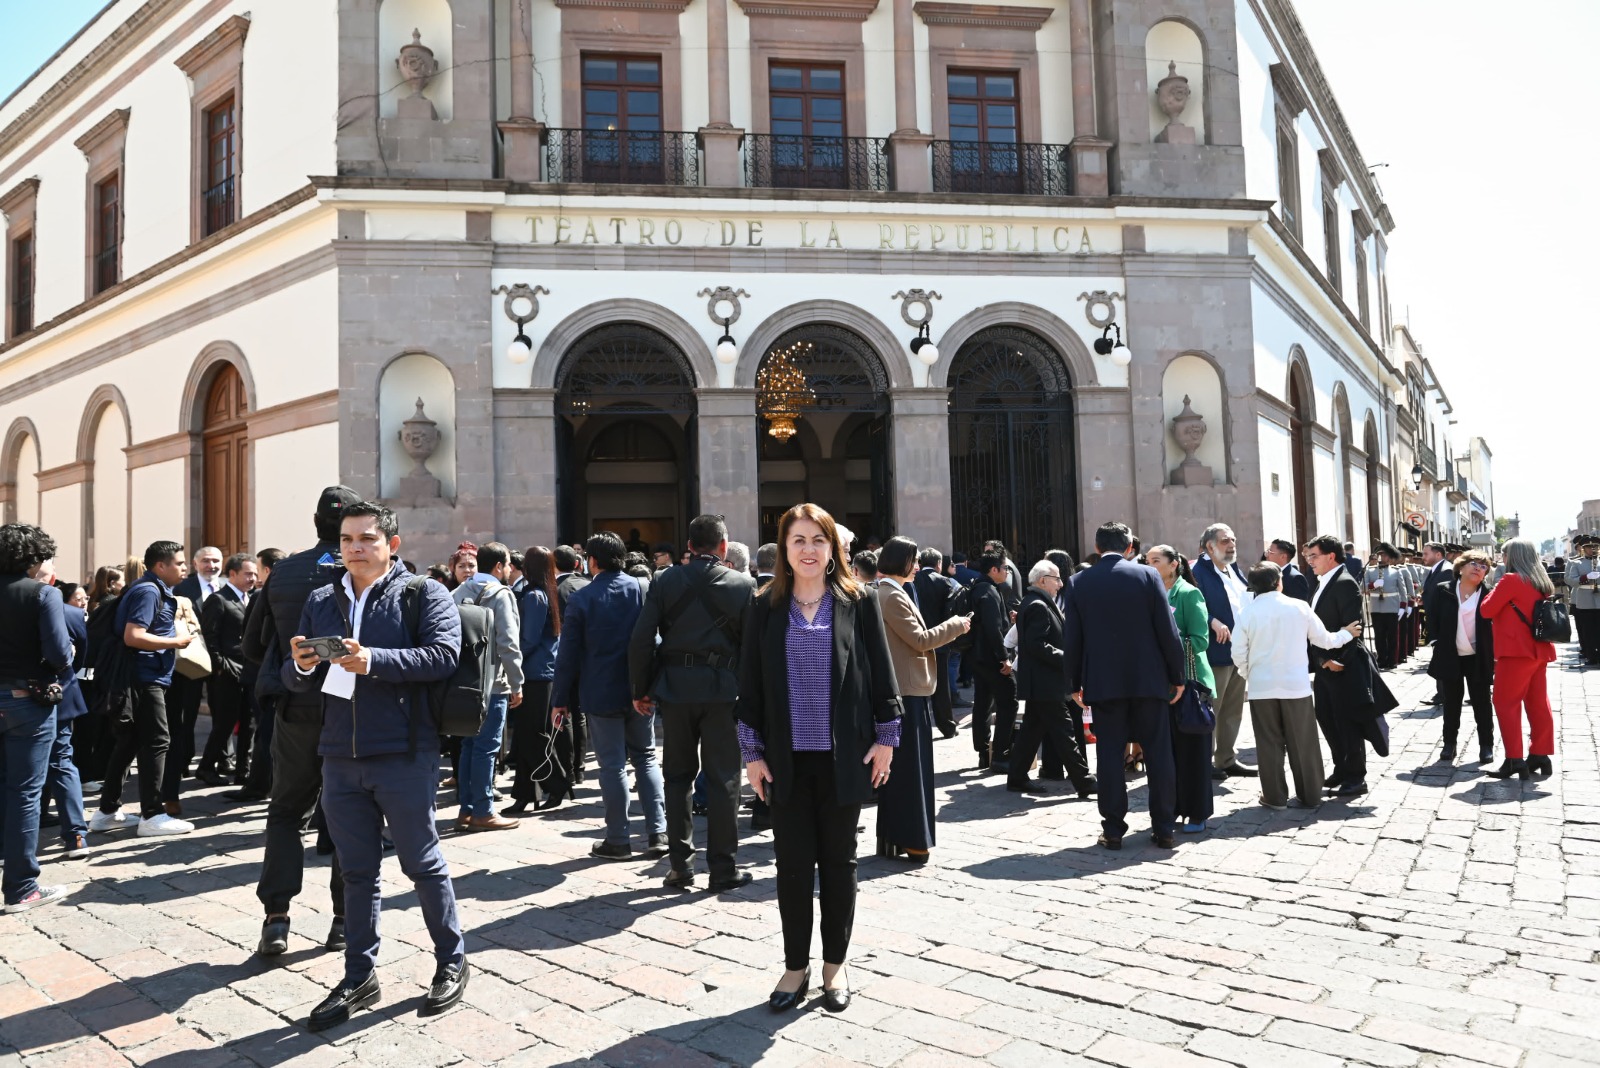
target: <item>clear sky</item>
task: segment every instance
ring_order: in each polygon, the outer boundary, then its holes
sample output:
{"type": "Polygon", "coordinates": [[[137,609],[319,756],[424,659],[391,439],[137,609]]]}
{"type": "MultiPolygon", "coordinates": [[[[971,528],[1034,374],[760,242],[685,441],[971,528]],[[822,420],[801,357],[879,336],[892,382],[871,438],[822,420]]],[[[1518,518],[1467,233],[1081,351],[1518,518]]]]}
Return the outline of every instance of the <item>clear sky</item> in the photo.
{"type": "MultiPolygon", "coordinates": [[[[1524,532],[1538,540],[1565,532],[1585,499],[1600,497],[1600,360],[1582,325],[1595,312],[1595,256],[1600,247],[1600,214],[1593,189],[1600,144],[1588,106],[1596,69],[1593,42],[1600,39],[1600,0],[1529,0],[1510,15],[1503,0],[1298,0],[1297,8],[1365,158],[1375,171],[1398,225],[1391,239],[1391,297],[1397,322],[1408,322],[1438,372],[1457,413],[1452,439],[1459,453],[1470,435],[1483,434],[1493,453],[1497,511],[1522,514],[1524,532]]],[[[7,95],[105,4],[103,0],[0,0],[0,99],[7,95]]]]}

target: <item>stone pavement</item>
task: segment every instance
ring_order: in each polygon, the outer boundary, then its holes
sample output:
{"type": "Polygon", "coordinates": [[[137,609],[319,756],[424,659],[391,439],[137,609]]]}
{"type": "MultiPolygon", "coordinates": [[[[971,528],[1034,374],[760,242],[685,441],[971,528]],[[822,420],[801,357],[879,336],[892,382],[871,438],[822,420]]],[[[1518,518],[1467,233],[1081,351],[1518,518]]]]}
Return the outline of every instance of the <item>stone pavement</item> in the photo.
{"type": "Polygon", "coordinates": [[[416,901],[395,862],[386,863],[382,1003],[339,1030],[310,1036],[299,1025],[342,968],[313,942],[327,929],[326,860],[311,862],[290,952],[271,965],[251,957],[261,918],[253,895],[264,807],[227,805],[210,789],[193,796],[199,831],[183,839],[104,838],[87,862],[47,857],[45,880],[73,885],[70,903],[0,918],[0,1068],[294,1066],[794,1065],[1209,1066],[1545,1066],[1600,1063],[1600,671],[1551,670],[1559,731],[1556,778],[1530,784],[1485,779],[1476,765],[1438,766],[1438,711],[1416,709],[1432,682],[1414,668],[1390,676],[1403,705],[1392,717],[1393,756],[1373,763],[1370,796],[1306,813],[1258,808],[1251,779],[1226,783],[1211,832],[1163,854],[1132,832],[1121,854],[1098,851],[1093,804],[1008,795],[1000,778],[976,778],[968,733],[937,745],[941,827],[934,862],[922,870],[864,856],[851,971],[859,993],[848,1013],[772,1015],[763,1004],[781,966],[770,835],[746,836],[742,856],[757,876],[749,890],[721,899],[660,889],[665,862],[595,863],[586,854],[601,825],[597,790],[583,789],[579,804],[506,833],[446,837],[475,973],[464,1005],[434,1020],[417,1016],[431,961],[416,901]]]}

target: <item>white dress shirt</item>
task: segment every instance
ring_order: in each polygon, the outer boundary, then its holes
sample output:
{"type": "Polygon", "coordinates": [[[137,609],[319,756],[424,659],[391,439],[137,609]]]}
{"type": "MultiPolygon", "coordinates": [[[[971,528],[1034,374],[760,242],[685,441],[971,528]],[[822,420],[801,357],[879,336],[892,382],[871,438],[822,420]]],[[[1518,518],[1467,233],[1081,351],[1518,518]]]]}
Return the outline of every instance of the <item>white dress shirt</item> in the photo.
{"type": "Polygon", "coordinates": [[[1275,591],[1256,596],[1244,618],[1232,634],[1232,653],[1235,667],[1246,679],[1246,694],[1250,700],[1306,698],[1312,695],[1306,647],[1308,642],[1324,649],[1339,649],[1352,639],[1350,632],[1342,629],[1331,634],[1323,627],[1309,605],[1275,591]]]}
{"type": "Polygon", "coordinates": [[[1482,593],[1481,585],[1463,602],[1459,602],[1455,644],[1457,653],[1463,656],[1475,656],[1476,628],[1476,612],[1482,593]]]}

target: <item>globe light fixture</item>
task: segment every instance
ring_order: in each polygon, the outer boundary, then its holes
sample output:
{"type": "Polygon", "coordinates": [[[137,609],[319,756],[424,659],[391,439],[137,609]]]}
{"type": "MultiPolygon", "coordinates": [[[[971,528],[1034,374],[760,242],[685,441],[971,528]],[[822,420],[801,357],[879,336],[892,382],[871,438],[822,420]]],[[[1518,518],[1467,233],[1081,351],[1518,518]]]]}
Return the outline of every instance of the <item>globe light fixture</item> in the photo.
{"type": "Polygon", "coordinates": [[[715,359],[721,364],[730,366],[736,364],[739,356],[738,344],[731,333],[731,324],[741,316],[740,296],[750,296],[746,291],[725,286],[701,289],[697,295],[708,298],[707,313],[709,318],[723,328],[714,350],[715,359]]]}
{"type": "Polygon", "coordinates": [[[1119,324],[1113,323],[1106,324],[1101,338],[1095,340],[1093,346],[1096,353],[1103,356],[1109,356],[1114,365],[1121,367],[1125,367],[1132,363],[1132,352],[1123,342],[1119,324]],[[1116,330],[1116,339],[1114,343],[1110,336],[1112,330],[1116,330]]]}
{"type": "Polygon", "coordinates": [[[507,348],[507,359],[514,364],[523,364],[532,356],[532,340],[522,333],[519,323],[519,332],[507,348]]]}
{"type": "Polygon", "coordinates": [[[549,291],[543,286],[528,286],[525,282],[511,285],[502,285],[490,291],[494,295],[505,294],[504,312],[507,317],[516,323],[517,333],[507,347],[506,357],[510,363],[519,365],[527,362],[533,354],[533,343],[525,331],[526,324],[536,318],[539,312],[537,296],[541,294],[549,295],[549,291]]]}

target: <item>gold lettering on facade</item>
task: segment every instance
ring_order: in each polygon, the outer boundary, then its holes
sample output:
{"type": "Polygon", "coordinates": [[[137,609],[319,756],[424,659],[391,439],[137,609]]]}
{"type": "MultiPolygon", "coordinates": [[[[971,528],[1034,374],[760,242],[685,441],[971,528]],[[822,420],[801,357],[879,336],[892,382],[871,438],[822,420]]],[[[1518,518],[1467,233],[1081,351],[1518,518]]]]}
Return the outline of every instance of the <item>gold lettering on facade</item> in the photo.
{"type": "MultiPolygon", "coordinates": [[[[767,238],[772,235],[776,248],[846,249],[839,220],[827,219],[827,235],[820,239],[814,226],[816,219],[787,220],[767,218],[645,217],[583,217],[580,231],[578,217],[525,215],[531,243],[551,245],[602,244],[601,231],[609,229],[610,245],[654,246],[683,244],[685,226],[702,227],[696,245],[729,248],[741,244],[750,248],[768,248],[767,238]]],[[[866,248],[867,225],[876,225],[878,250],[989,252],[1092,255],[1096,252],[1088,227],[1070,225],[942,223],[924,219],[919,222],[873,223],[848,219],[845,232],[853,238],[849,247],[866,248]],[[1031,247],[1028,234],[1017,232],[1026,226],[1031,232],[1031,247]]]]}
{"type": "Polygon", "coordinates": [[[1068,250],[1068,244],[1070,240],[1070,230],[1066,227],[1057,226],[1053,232],[1053,241],[1055,250],[1059,252],[1064,252],[1068,250]]]}
{"type": "Polygon", "coordinates": [[[799,243],[801,248],[812,248],[816,247],[816,238],[808,238],[808,223],[803,220],[799,222],[800,230],[800,236],[799,243]]]}
{"type": "Polygon", "coordinates": [[[763,240],[764,222],[756,220],[747,220],[747,245],[751,247],[761,247],[763,240]]]}
{"type": "Polygon", "coordinates": [[[1020,243],[1013,243],[1013,227],[1009,225],[1004,226],[1006,237],[1006,251],[1011,252],[1023,251],[1020,243]]]}
{"type": "Polygon", "coordinates": [[[556,216],[556,233],[555,244],[560,245],[566,243],[570,243],[570,238],[569,233],[571,225],[570,220],[563,216],[556,216]]]}
{"type": "Polygon", "coordinates": [[[664,226],[664,236],[668,244],[675,246],[681,242],[682,238],[682,226],[678,219],[668,219],[664,226]]]}
{"type": "Polygon", "coordinates": [[[526,219],[531,223],[531,241],[537,243],[539,239],[538,232],[538,228],[542,218],[538,216],[531,216],[526,219]]]}
{"type": "Polygon", "coordinates": [[[981,243],[980,247],[982,251],[992,251],[995,247],[996,234],[993,226],[989,225],[979,225],[981,243]]]}
{"type": "Polygon", "coordinates": [[[920,227],[916,224],[906,224],[904,228],[904,247],[909,250],[917,250],[921,248],[920,227]]]}
{"type": "Polygon", "coordinates": [[[1087,228],[1083,228],[1082,234],[1078,251],[1080,255],[1092,254],[1094,250],[1090,241],[1089,235],[1087,228]]]}
{"type": "Polygon", "coordinates": [[[720,244],[725,247],[733,245],[737,239],[737,225],[731,220],[724,219],[719,221],[720,237],[720,244]]]}
{"type": "Polygon", "coordinates": [[[836,222],[830,221],[830,231],[825,243],[825,247],[842,248],[836,222]]]}
{"type": "Polygon", "coordinates": [[[654,245],[655,225],[654,221],[640,216],[638,220],[639,230],[638,244],[643,245],[654,245]]]}
{"type": "Polygon", "coordinates": [[[586,217],[586,225],[581,244],[598,244],[598,237],[592,217],[586,217]]]}
{"type": "Polygon", "coordinates": [[[1032,251],[1036,253],[1040,251],[1039,244],[1039,227],[1036,225],[1032,227],[1032,232],[1033,244],[1032,251]]]}
{"type": "Polygon", "coordinates": [[[957,234],[956,237],[958,250],[963,251],[967,250],[969,243],[969,235],[970,227],[967,225],[960,225],[956,227],[957,234]]]}
{"type": "Polygon", "coordinates": [[[888,224],[878,224],[879,236],[879,242],[878,249],[893,249],[893,228],[888,224]]]}
{"type": "Polygon", "coordinates": [[[943,227],[937,224],[929,224],[930,249],[936,250],[945,238],[945,231],[943,227]]]}
{"type": "Polygon", "coordinates": [[[626,220],[621,217],[612,217],[608,219],[608,224],[613,226],[615,235],[614,244],[622,244],[622,228],[626,220]]]}

